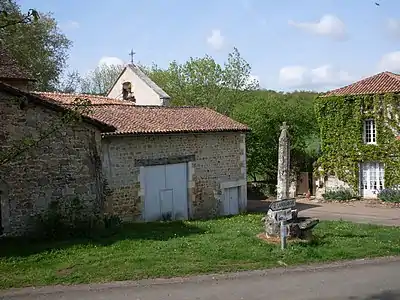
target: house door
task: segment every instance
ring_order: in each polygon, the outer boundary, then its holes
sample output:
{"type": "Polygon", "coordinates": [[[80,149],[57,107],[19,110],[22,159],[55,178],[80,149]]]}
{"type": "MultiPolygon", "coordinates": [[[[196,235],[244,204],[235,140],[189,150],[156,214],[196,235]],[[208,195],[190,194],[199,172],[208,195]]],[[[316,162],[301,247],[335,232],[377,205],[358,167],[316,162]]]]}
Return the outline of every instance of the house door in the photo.
{"type": "Polygon", "coordinates": [[[188,197],[187,166],[186,162],[181,164],[174,164],[154,166],[144,167],[144,176],[143,176],[145,193],[144,200],[144,217],[145,221],[156,221],[164,218],[169,219],[188,219],[188,197]]]}
{"type": "Polygon", "coordinates": [[[364,198],[376,198],[378,192],[384,188],[384,164],[377,162],[368,162],[366,163],[362,163],[360,167],[360,180],[361,196],[364,198]]]}
{"type": "Polygon", "coordinates": [[[297,182],[297,194],[298,194],[302,195],[307,193],[310,188],[309,185],[309,173],[307,172],[300,172],[300,174],[299,178],[297,182]]]}
{"type": "Polygon", "coordinates": [[[237,187],[226,188],[224,191],[224,195],[222,205],[222,215],[237,215],[239,212],[239,187],[235,186],[237,187]]]}

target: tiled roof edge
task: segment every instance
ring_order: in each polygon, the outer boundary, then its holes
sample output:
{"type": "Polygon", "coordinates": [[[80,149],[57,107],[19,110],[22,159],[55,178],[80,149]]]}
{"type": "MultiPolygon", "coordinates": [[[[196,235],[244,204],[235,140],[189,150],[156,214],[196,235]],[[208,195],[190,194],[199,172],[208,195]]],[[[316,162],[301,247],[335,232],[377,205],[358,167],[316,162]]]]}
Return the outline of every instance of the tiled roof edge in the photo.
{"type": "MultiPolygon", "coordinates": [[[[56,111],[60,111],[64,112],[69,110],[68,106],[63,105],[56,101],[50,98],[41,96],[27,92],[26,92],[0,81],[0,89],[1,89],[16,96],[24,96],[33,101],[46,107],[56,111]]],[[[115,131],[116,129],[115,127],[108,124],[92,118],[90,116],[82,115],[82,119],[86,122],[91,124],[102,130],[109,131],[115,131]]]]}
{"type": "Polygon", "coordinates": [[[180,134],[191,133],[195,134],[198,133],[203,133],[234,132],[250,132],[251,130],[248,126],[245,130],[245,128],[240,128],[234,129],[236,128],[228,129],[223,129],[201,130],[181,130],[159,131],[149,131],[145,132],[143,131],[137,132],[131,131],[133,132],[112,132],[102,133],[102,137],[122,136],[141,135],[151,135],[158,134],[156,135],[171,134],[180,134]]]}
{"type": "Polygon", "coordinates": [[[142,80],[153,90],[158,94],[160,98],[166,99],[170,99],[171,97],[160,87],[153,81],[137,66],[133,64],[128,64],[128,67],[142,80]]]}

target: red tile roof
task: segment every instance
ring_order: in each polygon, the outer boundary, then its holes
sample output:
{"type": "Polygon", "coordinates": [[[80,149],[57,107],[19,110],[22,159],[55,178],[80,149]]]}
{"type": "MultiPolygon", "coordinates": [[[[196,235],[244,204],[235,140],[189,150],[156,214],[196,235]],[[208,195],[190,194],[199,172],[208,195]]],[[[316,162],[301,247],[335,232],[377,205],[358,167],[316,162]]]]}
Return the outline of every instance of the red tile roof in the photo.
{"type": "Polygon", "coordinates": [[[370,77],[361,80],[347,86],[330,91],[321,95],[321,97],[334,96],[352,95],[369,94],[374,94],[395,93],[400,92],[400,75],[391,72],[382,72],[370,77]]]}
{"type": "Polygon", "coordinates": [[[62,103],[63,104],[73,104],[74,100],[77,98],[89,99],[90,100],[92,104],[96,105],[107,104],[130,105],[136,105],[132,102],[128,101],[109,98],[103,96],[84,94],[57,93],[53,92],[33,92],[33,93],[42,97],[47,97],[62,103]]]}
{"type": "Polygon", "coordinates": [[[230,131],[249,131],[248,127],[210,109],[202,107],[172,107],[150,106],[134,106],[112,105],[93,106],[93,108],[91,116],[98,120],[111,125],[117,128],[116,132],[107,134],[126,134],[149,133],[167,133],[190,132],[207,132],[230,131]]]}
{"type": "MultiPolygon", "coordinates": [[[[59,111],[64,112],[68,110],[68,105],[64,105],[58,101],[47,97],[42,97],[36,94],[30,93],[19,89],[4,82],[0,81],[0,91],[4,91],[12,95],[25,97],[29,101],[27,102],[32,102],[43,106],[55,111],[59,111]]],[[[117,129],[113,126],[96,119],[90,116],[83,116],[83,121],[84,121],[95,126],[103,132],[114,131],[117,129]]]]}
{"type": "Polygon", "coordinates": [[[132,102],[99,96],[80,94],[69,94],[36,92],[37,95],[55,100],[67,106],[71,104],[78,97],[90,100],[92,104],[90,117],[107,124],[116,128],[116,132],[107,132],[106,135],[157,133],[207,132],[230,131],[249,131],[248,127],[228,117],[210,109],[202,107],[173,107],[151,106],[140,106],[136,105],[132,102]]]}
{"type": "Polygon", "coordinates": [[[27,71],[25,71],[22,67],[18,65],[17,61],[11,56],[9,52],[4,46],[0,44],[0,80],[11,79],[22,79],[29,80],[33,81],[33,79],[29,76],[27,71]]]}

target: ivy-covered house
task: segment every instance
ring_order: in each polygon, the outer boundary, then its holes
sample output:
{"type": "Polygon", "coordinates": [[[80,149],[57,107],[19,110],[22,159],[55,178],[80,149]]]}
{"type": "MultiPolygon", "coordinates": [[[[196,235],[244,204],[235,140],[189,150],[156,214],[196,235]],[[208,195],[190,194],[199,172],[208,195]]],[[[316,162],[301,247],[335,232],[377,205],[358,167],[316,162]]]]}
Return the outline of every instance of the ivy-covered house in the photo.
{"type": "Polygon", "coordinates": [[[318,161],[315,169],[316,181],[316,197],[319,198],[328,191],[342,188],[351,190],[363,198],[376,198],[380,190],[400,184],[400,122],[399,118],[400,100],[400,75],[389,72],[383,72],[366,78],[344,87],[330,91],[318,97],[315,102],[315,109],[320,129],[322,154],[318,161]]]}

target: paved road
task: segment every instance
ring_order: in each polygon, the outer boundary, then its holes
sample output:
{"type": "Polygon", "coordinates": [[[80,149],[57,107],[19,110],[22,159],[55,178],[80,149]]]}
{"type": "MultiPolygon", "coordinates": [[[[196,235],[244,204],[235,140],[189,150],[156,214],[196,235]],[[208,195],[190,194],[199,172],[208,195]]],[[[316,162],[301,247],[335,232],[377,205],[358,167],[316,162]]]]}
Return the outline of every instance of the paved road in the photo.
{"type": "Polygon", "coordinates": [[[319,218],[322,220],[336,220],[341,219],[355,222],[376,224],[394,226],[400,226],[400,208],[378,207],[370,207],[362,202],[349,203],[345,204],[337,203],[312,203],[302,200],[304,201],[299,201],[299,208],[305,207],[305,209],[301,210],[299,214],[306,216],[319,218]]]}
{"type": "MultiPolygon", "coordinates": [[[[156,300],[166,299],[181,300],[217,300],[256,299],[303,300],[330,299],[340,300],[344,299],[351,300],[394,300],[400,299],[400,258],[392,258],[373,261],[361,261],[332,265],[291,269],[279,269],[267,271],[259,271],[239,273],[221,276],[198,276],[184,281],[176,280],[174,284],[169,281],[157,280],[155,285],[153,281],[138,283],[118,283],[95,286],[90,290],[88,286],[61,288],[52,288],[46,288],[31,294],[22,294],[15,296],[0,294],[0,298],[5,299],[32,300],[39,299],[48,300],[59,299],[70,300],[74,299],[85,300],[97,300],[104,299],[121,300],[125,299],[156,300]]],[[[26,293],[26,289],[21,292],[26,293]]]]}
{"type": "MultiPolygon", "coordinates": [[[[312,217],[318,218],[321,220],[337,220],[341,219],[354,222],[376,224],[392,226],[400,226],[400,208],[378,207],[370,207],[363,202],[343,203],[316,203],[298,198],[296,207],[299,209],[299,216],[312,217]]],[[[248,202],[248,210],[258,212],[267,211],[269,203],[268,201],[250,200],[248,202]]]]}

